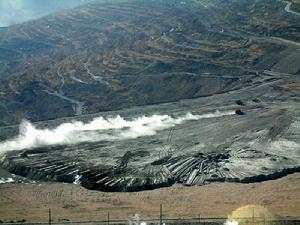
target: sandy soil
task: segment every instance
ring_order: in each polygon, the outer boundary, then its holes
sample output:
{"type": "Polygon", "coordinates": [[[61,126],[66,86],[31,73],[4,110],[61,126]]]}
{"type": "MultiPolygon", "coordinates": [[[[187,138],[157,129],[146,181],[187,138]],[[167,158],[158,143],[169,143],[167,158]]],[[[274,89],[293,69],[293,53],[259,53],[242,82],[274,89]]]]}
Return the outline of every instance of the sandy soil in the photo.
{"type": "Polygon", "coordinates": [[[173,218],[197,218],[199,214],[203,217],[225,217],[235,209],[243,205],[254,204],[264,205],[274,213],[287,217],[300,217],[300,172],[277,180],[251,184],[221,183],[216,183],[198,187],[184,187],[180,185],[176,185],[172,187],[143,192],[131,193],[106,193],[87,190],[79,186],[59,183],[21,184],[4,184],[0,185],[0,220],[5,221],[26,219],[26,221],[47,221],[48,215],[48,208],[52,209],[53,219],[56,221],[64,219],[75,220],[104,220],[109,210],[112,219],[126,219],[135,213],[139,213],[143,219],[158,218],[159,214],[159,203],[163,204],[164,217],[173,218]]]}

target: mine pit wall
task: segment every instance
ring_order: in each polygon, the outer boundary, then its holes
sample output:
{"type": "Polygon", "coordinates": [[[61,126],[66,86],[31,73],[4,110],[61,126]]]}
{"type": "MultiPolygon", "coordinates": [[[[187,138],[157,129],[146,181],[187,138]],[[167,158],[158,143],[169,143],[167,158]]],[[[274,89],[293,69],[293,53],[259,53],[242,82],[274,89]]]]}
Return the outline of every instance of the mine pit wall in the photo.
{"type": "MultiPolygon", "coordinates": [[[[300,172],[300,165],[299,167],[287,168],[285,168],[279,171],[277,171],[273,173],[266,175],[261,175],[250,177],[248,177],[238,181],[236,182],[247,183],[252,183],[265,181],[269,180],[273,180],[278,179],[287,175],[292,174],[298,172],[300,172]]],[[[226,181],[228,181],[227,179],[226,181]]],[[[231,182],[230,180],[229,182],[231,182]]]]}
{"type": "MultiPolygon", "coordinates": [[[[16,163],[12,158],[7,157],[3,157],[0,161],[0,167],[1,167],[9,171],[10,173],[25,177],[34,180],[45,181],[49,181],[69,183],[73,183],[75,180],[75,175],[66,173],[57,173],[52,170],[46,170],[41,167],[38,167],[39,163],[35,164],[38,168],[37,168],[32,165],[28,165],[20,163],[16,163]]],[[[81,185],[86,188],[92,190],[97,190],[107,192],[134,192],[147,190],[151,190],[164,187],[168,187],[172,186],[176,182],[183,183],[171,177],[165,180],[165,182],[153,182],[153,180],[147,180],[147,178],[138,179],[133,183],[131,185],[127,185],[128,183],[113,186],[105,185],[105,183],[98,183],[92,180],[85,174],[81,174],[82,176],[81,181],[81,185]]],[[[264,181],[277,179],[282,177],[296,172],[300,172],[300,166],[296,167],[283,169],[270,174],[264,175],[260,175],[249,177],[241,179],[237,178],[229,178],[219,179],[215,181],[209,181],[212,182],[228,182],[247,183],[260,182],[264,181]]],[[[110,172],[96,171],[92,171],[112,180],[117,179],[110,172]]]]}
{"type": "Polygon", "coordinates": [[[141,191],[152,190],[165,187],[169,187],[173,185],[176,181],[173,179],[169,179],[165,182],[161,183],[154,183],[145,179],[143,183],[142,179],[141,181],[129,186],[124,185],[110,186],[102,184],[93,183],[88,180],[83,178],[81,184],[84,187],[91,190],[97,190],[107,192],[137,192],[141,191]]]}
{"type": "Polygon", "coordinates": [[[34,167],[30,167],[27,165],[20,164],[16,163],[12,160],[7,158],[8,157],[5,157],[0,160],[0,167],[1,167],[9,171],[10,173],[24,177],[34,180],[47,181],[54,181],[68,183],[73,183],[75,180],[75,175],[57,174],[53,173],[53,171],[45,171],[34,167]]]}
{"type": "MultiPolygon", "coordinates": [[[[219,182],[246,183],[253,183],[266,181],[271,180],[275,180],[283,177],[293,173],[300,172],[300,167],[296,167],[292,168],[285,168],[279,171],[277,171],[273,173],[267,174],[263,174],[255,176],[242,178],[241,179],[236,177],[236,178],[223,177],[219,177],[215,179],[207,179],[207,181],[212,182],[219,182]]],[[[188,186],[192,186],[190,185],[185,185],[188,186]]]]}

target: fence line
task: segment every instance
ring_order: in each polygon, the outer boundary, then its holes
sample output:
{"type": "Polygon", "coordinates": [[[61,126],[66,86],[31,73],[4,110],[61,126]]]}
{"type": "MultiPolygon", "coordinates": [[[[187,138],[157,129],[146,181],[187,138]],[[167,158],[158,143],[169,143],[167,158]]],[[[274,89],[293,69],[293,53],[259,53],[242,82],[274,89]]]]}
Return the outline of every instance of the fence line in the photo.
{"type": "MultiPolygon", "coordinates": [[[[132,222],[131,224],[135,225],[139,225],[143,222],[149,225],[156,224],[156,225],[163,224],[185,224],[183,225],[192,224],[194,225],[199,224],[223,224],[228,218],[219,218],[201,217],[200,220],[197,218],[164,218],[161,220],[160,218],[152,219],[141,219],[138,223],[132,222]]],[[[95,225],[97,224],[102,225],[116,225],[129,224],[130,219],[126,220],[121,220],[109,219],[109,216],[108,219],[104,220],[79,221],[60,221],[38,222],[16,222],[10,223],[12,222],[6,223],[2,222],[1,225],[35,225],[33,224],[40,225],[58,225],[79,224],[83,224],[88,225],[86,224],[95,225]]],[[[300,218],[286,218],[284,219],[267,220],[269,224],[279,225],[283,224],[300,225],[300,218]]],[[[247,219],[249,218],[244,218],[247,219]]]]}

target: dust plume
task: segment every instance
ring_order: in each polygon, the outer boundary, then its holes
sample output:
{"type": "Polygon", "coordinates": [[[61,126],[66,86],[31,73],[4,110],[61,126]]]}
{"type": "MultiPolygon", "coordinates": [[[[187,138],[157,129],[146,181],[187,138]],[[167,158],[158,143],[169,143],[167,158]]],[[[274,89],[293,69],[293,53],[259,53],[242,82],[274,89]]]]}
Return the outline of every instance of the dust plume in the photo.
{"type": "Polygon", "coordinates": [[[221,112],[217,111],[216,112],[199,115],[188,113],[186,115],[175,118],[169,115],[161,115],[143,116],[135,118],[131,120],[127,120],[120,116],[117,116],[113,118],[105,118],[101,116],[93,119],[92,121],[86,123],[79,121],[75,121],[67,123],[64,123],[52,129],[39,129],[33,124],[28,121],[24,121],[20,124],[18,136],[10,140],[0,143],[0,154],[7,151],[27,149],[55,145],[70,145],[85,142],[110,141],[129,139],[134,139],[143,136],[150,136],[155,135],[158,131],[170,128],[187,121],[204,119],[220,117],[235,114],[234,111],[221,112]]]}

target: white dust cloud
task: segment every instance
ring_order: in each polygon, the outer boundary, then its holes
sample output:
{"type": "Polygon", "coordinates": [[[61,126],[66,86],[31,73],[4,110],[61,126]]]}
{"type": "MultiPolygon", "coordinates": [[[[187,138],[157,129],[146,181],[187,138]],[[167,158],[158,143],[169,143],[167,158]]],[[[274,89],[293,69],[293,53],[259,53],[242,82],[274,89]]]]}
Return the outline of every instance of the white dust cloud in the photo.
{"type": "Polygon", "coordinates": [[[226,116],[235,114],[234,111],[221,112],[217,111],[213,113],[198,115],[194,115],[188,112],[186,115],[176,118],[166,115],[161,115],[143,116],[135,118],[131,120],[127,120],[119,116],[111,118],[98,117],[89,122],[85,123],[79,121],[75,121],[68,123],[64,123],[52,129],[38,129],[31,123],[27,121],[23,121],[20,125],[18,136],[10,140],[0,143],[0,153],[15,150],[29,149],[54,145],[70,145],[85,142],[110,141],[129,139],[134,139],[143,136],[150,136],[155,135],[158,131],[170,128],[187,121],[226,116]]]}

